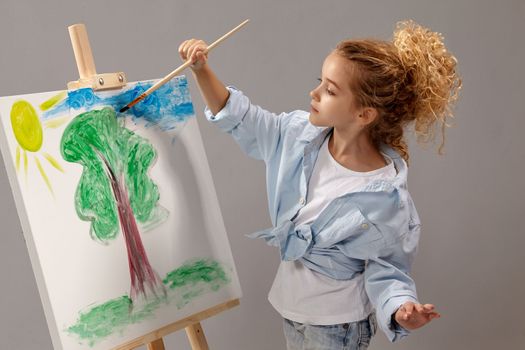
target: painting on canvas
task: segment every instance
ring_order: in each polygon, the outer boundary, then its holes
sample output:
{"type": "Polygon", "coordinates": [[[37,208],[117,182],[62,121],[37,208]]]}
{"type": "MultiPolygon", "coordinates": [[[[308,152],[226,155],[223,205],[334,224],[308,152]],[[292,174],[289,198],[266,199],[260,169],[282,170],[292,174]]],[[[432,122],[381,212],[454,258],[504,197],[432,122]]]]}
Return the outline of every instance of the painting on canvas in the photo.
{"type": "Polygon", "coordinates": [[[55,349],[106,349],[114,347],[213,306],[240,297],[241,291],[185,77],[178,76],[123,114],[115,112],[156,83],[152,81],[129,83],[124,89],[95,92],[88,88],[71,91],[58,91],[0,98],[0,146],[55,349]]]}

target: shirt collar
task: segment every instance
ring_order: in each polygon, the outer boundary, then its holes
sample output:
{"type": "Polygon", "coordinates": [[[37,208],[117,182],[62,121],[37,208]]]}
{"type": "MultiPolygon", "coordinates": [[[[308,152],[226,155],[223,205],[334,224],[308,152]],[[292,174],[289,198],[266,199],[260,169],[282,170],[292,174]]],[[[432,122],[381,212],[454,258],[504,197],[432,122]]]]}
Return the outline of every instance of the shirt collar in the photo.
{"type": "MultiPolygon", "coordinates": [[[[392,179],[381,179],[371,182],[365,189],[368,191],[385,191],[390,192],[396,189],[407,189],[407,162],[401,157],[399,153],[390,146],[384,143],[380,143],[380,151],[388,155],[393,161],[398,174],[392,179]]],[[[333,129],[333,127],[319,127],[315,126],[309,122],[297,139],[302,142],[315,144],[317,149],[320,148],[324,140],[333,129]]]]}

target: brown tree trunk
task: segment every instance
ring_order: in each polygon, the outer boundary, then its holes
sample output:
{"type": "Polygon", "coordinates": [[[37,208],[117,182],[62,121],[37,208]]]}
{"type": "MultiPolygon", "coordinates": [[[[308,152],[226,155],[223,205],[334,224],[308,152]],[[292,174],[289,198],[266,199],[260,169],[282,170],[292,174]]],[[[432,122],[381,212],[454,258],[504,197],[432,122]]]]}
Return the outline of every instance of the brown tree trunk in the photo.
{"type": "Polygon", "coordinates": [[[151,296],[158,297],[163,297],[167,294],[162,282],[158,275],[153,269],[150,264],[142,242],[139,230],[132,210],[123,176],[118,180],[108,163],[104,159],[117,205],[121,229],[124,235],[127,249],[130,274],[131,279],[130,298],[134,302],[140,297],[146,299],[151,296]]]}

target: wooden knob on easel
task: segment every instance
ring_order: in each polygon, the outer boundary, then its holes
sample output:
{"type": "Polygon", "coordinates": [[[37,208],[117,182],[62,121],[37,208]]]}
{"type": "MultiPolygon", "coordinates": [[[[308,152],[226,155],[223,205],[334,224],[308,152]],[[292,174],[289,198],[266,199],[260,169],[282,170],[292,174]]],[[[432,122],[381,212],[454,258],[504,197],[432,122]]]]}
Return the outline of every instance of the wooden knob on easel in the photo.
{"type": "Polygon", "coordinates": [[[86,28],[84,24],[75,24],[68,27],[69,32],[78,69],[79,73],[80,80],[89,79],[96,75],[96,69],[91,48],[88,37],[86,28]]]}

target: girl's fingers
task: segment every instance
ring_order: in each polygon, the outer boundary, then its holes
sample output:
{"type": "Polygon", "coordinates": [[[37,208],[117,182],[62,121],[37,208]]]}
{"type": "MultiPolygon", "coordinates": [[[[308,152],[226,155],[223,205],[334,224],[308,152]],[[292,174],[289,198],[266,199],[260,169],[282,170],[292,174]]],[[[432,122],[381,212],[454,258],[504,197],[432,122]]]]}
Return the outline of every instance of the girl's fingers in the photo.
{"type": "Polygon", "coordinates": [[[195,50],[203,47],[204,45],[204,41],[200,40],[195,40],[197,41],[194,41],[192,46],[193,47],[189,48],[190,53],[196,52],[195,51],[195,50]]]}
{"type": "Polygon", "coordinates": [[[199,51],[198,53],[197,51],[198,59],[201,59],[203,63],[206,63],[207,59],[207,57],[204,53],[204,52],[199,51]]]}
{"type": "Polygon", "coordinates": [[[407,316],[409,317],[412,313],[414,309],[414,303],[410,302],[408,302],[403,305],[407,316]]]}
{"type": "Polygon", "coordinates": [[[189,46],[186,51],[187,59],[192,59],[192,54],[194,50],[194,44],[193,44],[189,46]]]}
{"type": "Polygon", "coordinates": [[[416,329],[421,327],[430,322],[435,318],[439,318],[442,316],[438,313],[433,311],[428,311],[421,312],[421,310],[425,310],[424,305],[416,304],[408,302],[399,308],[399,313],[395,316],[398,320],[403,322],[402,325],[407,327],[410,329],[416,329]]]}
{"type": "Polygon", "coordinates": [[[407,306],[406,306],[402,308],[403,313],[401,315],[403,320],[407,321],[410,317],[411,315],[411,311],[409,311],[409,307],[407,306]]]}
{"type": "Polygon", "coordinates": [[[189,49],[195,41],[195,39],[190,39],[185,42],[182,49],[184,57],[182,57],[186,60],[187,60],[189,56],[188,55],[188,51],[189,49]]]}
{"type": "Polygon", "coordinates": [[[205,49],[201,46],[194,46],[196,47],[192,48],[190,58],[192,56],[194,64],[199,58],[198,53],[203,51],[205,49]]]}
{"type": "Polygon", "coordinates": [[[178,48],[178,52],[181,57],[182,57],[182,49],[185,42],[185,41],[181,43],[178,48]]]}
{"type": "Polygon", "coordinates": [[[425,314],[424,316],[426,320],[427,323],[436,318],[439,318],[440,316],[436,314],[425,314]]]}
{"type": "Polygon", "coordinates": [[[190,59],[194,65],[200,59],[202,59],[204,63],[207,57],[204,53],[208,45],[202,40],[193,39],[189,39],[180,44],[178,50],[179,54],[184,61],[190,59]],[[201,54],[197,53],[201,52],[201,54]]]}
{"type": "Polygon", "coordinates": [[[430,313],[434,311],[434,306],[430,304],[426,304],[424,305],[420,304],[416,304],[415,307],[417,311],[417,312],[422,313],[430,313]]]}
{"type": "MultiPolygon", "coordinates": [[[[433,312],[434,310],[434,305],[430,304],[413,304],[411,305],[415,310],[415,312],[422,313],[426,313],[433,312]]],[[[408,302],[407,305],[408,307],[408,302]]]]}
{"type": "Polygon", "coordinates": [[[423,312],[427,313],[431,313],[435,311],[434,305],[429,304],[425,304],[424,306],[423,304],[423,312]]]}
{"type": "Polygon", "coordinates": [[[186,60],[186,52],[185,48],[187,45],[188,41],[186,39],[179,47],[179,53],[182,59],[185,60],[186,60]]]}
{"type": "Polygon", "coordinates": [[[441,317],[440,314],[439,314],[435,312],[430,312],[432,313],[427,313],[421,314],[421,316],[425,321],[425,323],[427,323],[431,321],[432,319],[441,317]]]}
{"type": "Polygon", "coordinates": [[[416,304],[415,307],[415,311],[419,313],[421,313],[425,312],[424,309],[423,305],[419,304],[416,304]]]}
{"type": "MultiPolygon", "coordinates": [[[[190,57],[192,58],[192,62],[195,63],[201,59],[202,59],[204,51],[205,51],[206,47],[205,43],[203,41],[199,41],[199,42],[195,44],[195,46],[190,49],[190,57]]],[[[205,61],[203,59],[203,61],[201,63],[205,61]]]]}
{"type": "Polygon", "coordinates": [[[197,44],[192,45],[188,50],[188,58],[192,59],[192,62],[195,63],[196,59],[194,54],[198,48],[200,46],[198,46],[199,44],[195,43],[197,44]]]}

